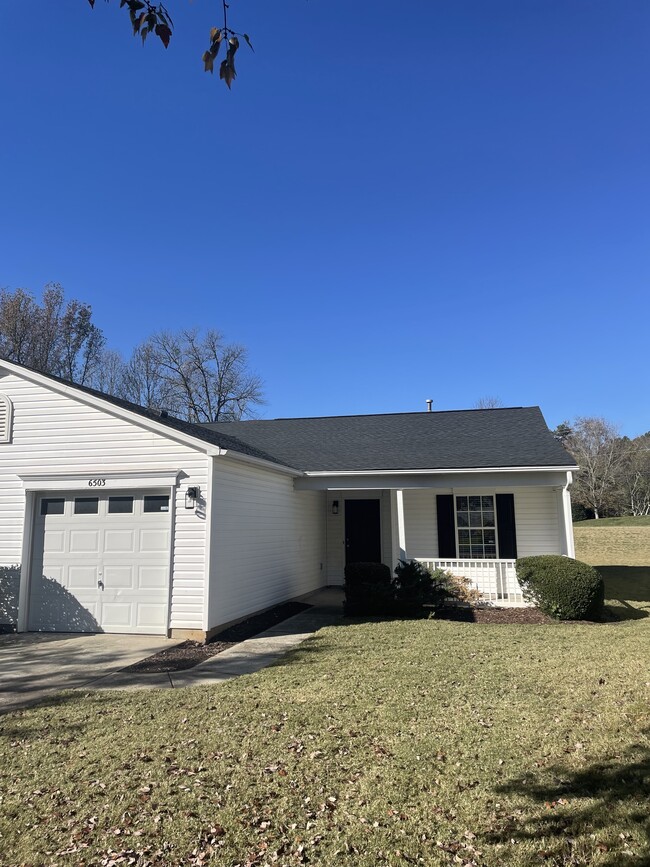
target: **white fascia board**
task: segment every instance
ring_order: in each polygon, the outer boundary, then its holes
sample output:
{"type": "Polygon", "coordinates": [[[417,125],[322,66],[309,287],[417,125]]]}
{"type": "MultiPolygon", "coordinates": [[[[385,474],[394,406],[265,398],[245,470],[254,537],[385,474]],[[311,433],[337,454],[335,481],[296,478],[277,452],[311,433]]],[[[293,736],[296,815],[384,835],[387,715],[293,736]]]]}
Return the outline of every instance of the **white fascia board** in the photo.
{"type": "Polygon", "coordinates": [[[303,471],[253,456],[238,452],[225,449],[221,449],[218,457],[226,457],[238,461],[261,467],[294,477],[299,477],[307,475],[303,471]]]}
{"type": "Polygon", "coordinates": [[[490,467],[468,468],[426,469],[374,470],[350,471],[308,471],[302,474],[307,477],[351,477],[410,475],[439,475],[462,474],[530,472],[556,472],[578,470],[578,466],[522,466],[520,467],[490,467]]]}
{"type": "Polygon", "coordinates": [[[117,405],[106,399],[85,392],[71,384],[62,383],[0,358],[0,368],[4,367],[17,375],[78,401],[102,410],[173,440],[188,445],[209,455],[219,456],[224,450],[200,438],[184,433],[164,424],[117,405]]]}

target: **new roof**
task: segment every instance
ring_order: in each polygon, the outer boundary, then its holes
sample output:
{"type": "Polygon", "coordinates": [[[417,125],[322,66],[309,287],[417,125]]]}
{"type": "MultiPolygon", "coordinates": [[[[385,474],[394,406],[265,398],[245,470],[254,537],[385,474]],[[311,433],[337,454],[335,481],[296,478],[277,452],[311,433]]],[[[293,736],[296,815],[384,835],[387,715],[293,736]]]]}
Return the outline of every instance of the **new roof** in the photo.
{"type": "Polygon", "coordinates": [[[575,466],[575,462],[549,431],[538,406],[493,409],[265,420],[214,423],[205,426],[221,434],[227,433],[250,446],[271,454],[281,463],[307,472],[470,468],[575,466]]]}
{"type": "Polygon", "coordinates": [[[0,357],[0,365],[24,370],[92,396],[156,422],[163,426],[227,450],[305,472],[341,472],[350,471],[532,467],[572,468],[576,463],[549,431],[539,407],[528,407],[266,420],[194,424],[27,367],[0,357]]]}

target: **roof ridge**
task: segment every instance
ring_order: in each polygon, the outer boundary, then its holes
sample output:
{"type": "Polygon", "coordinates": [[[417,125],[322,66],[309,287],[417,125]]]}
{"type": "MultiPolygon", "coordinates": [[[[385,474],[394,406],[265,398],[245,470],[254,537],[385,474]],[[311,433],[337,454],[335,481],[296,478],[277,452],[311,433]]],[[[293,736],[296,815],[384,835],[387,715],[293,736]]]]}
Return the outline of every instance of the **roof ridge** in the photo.
{"type": "Polygon", "coordinates": [[[508,410],[539,409],[539,405],[531,405],[527,406],[519,406],[484,408],[450,409],[446,410],[431,410],[384,413],[363,413],[317,416],[280,417],[274,418],[262,418],[219,421],[199,424],[207,425],[260,422],[293,421],[357,418],[379,418],[401,416],[439,415],[457,413],[491,412],[508,410]]]}

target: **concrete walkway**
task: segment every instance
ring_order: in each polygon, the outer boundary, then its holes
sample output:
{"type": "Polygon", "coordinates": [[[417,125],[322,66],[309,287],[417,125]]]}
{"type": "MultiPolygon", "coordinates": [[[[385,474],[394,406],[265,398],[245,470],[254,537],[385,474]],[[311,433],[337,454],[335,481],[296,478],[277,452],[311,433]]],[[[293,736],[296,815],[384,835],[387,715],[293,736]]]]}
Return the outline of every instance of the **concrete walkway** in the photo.
{"type": "Polygon", "coordinates": [[[0,636],[0,713],[31,705],[64,689],[84,688],[101,678],[106,677],[151,655],[176,645],[180,642],[158,636],[66,633],[19,633],[0,636]]]}
{"type": "Polygon", "coordinates": [[[188,670],[151,674],[120,671],[85,685],[84,689],[131,689],[154,688],[178,688],[219,683],[241,675],[255,672],[275,662],[285,653],[302,642],[322,627],[339,623],[342,617],[343,590],[337,588],[323,588],[299,600],[311,604],[311,608],[294,616],[255,636],[234,646],[188,670]]]}

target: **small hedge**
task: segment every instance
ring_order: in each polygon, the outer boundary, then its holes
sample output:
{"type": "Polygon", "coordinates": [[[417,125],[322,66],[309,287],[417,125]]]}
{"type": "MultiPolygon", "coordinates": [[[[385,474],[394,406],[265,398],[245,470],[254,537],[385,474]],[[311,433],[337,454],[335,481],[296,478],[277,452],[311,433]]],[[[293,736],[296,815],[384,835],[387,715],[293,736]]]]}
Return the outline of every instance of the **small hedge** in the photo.
{"type": "Polygon", "coordinates": [[[344,611],[347,616],[391,616],[406,617],[429,616],[443,607],[456,595],[449,580],[451,576],[441,570],[431,572],[420,561],[399,561],[392,578],[388,565],[362,562],[348,564],[345,568],[345,594],[344,611]]]}
{"type": "Polygon", "coordinates": [[[345,594],[344,611],[347,616],[368,615],[383,615],[391,613],[393,595],[390,568],[384,564],[368,562],[357,562],[345,565],[345,594]]]}
{"type": "Polygon", "coordinates": [[[542,611],[561,620],[602,620],[604,612],[604,586],[602,577],[594,568],[583,562],[559,555],[540,555],[517,559],[516,564],[516,574],[525,599],[534,604],[542,611]]]}

